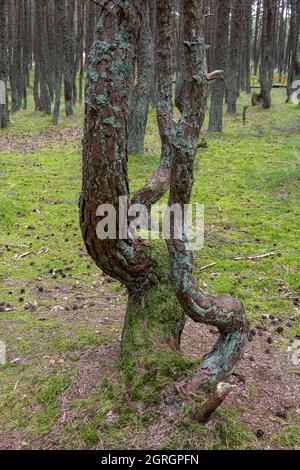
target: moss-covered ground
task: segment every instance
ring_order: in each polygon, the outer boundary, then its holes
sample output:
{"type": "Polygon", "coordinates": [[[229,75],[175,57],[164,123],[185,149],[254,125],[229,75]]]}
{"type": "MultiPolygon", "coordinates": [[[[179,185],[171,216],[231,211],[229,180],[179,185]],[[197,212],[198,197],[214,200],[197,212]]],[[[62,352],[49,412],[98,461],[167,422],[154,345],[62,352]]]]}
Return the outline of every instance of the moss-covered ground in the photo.
{"type": "MultiPolygon", "coordinates": [[[[204,427],[187,420],[191,405],[177,403],[175,399],[152,404],[148,394],[144,403],[132,400],[125,389],[118,370],[119,346],[126,305],[126,293],[120,285],[105,276],[92,264],[84,249],[80,235],[77,204],[81,181],[81,140],[83,108],[77,107],[73,118],[62,117],[58,129],[52,126],[50,117],[30,111],[12,115],[10,130],[0,132],[0,338],[7,347],[7,363],[0,367],[0,448],[48,449],[98,448],[234,449],[247,448],[300,448],[300,405],[289,410],[285,419],[275,416],[276,428],[264,431],[264,438],[242,419],[246,409],[237,405],[219,410],[211,426],[204,427]]],[[[224,134],[204,136],[208,141],[209,149],[200,151],[197,160],[194,200],[205,205],[205,247],[196,254],[196,274],[201,287],[213,293],[229,293],[243,300],[249,318],[253,326],[265,315],[271,315],[285,324],[282,332],[273,335],[279,354],[287,349],[290,340],[300,335],[299,309],[300,285],[300,108],[292,104],[285,105],[283,91],[275,90],[272,110],[249,109],[246,127],[242,121],[242,106],[251,99],[243,95],[239,101],[238,117],[226,116],[224,134]],[[271,253],[270,257],[254,260],[246,258],[271,253]],[[200,269],[215,262],[210,269],[200,269]],[[286,326],[289,318],[296,319],[286,326]]],[[[130,157],[129,166],[132,191],[140,187],[159,161],[160,145],[153,109],[149,119],[145,155],[130,157]]],[[[246,387],[253,402],[260,385],[252,382],[251,373],[246,378],[246,387]]],[[[168,373],[172,378],[172,364],[168,364],[168,373]]],[[[293,380],[299,383],[299,376],[293,372],[293,380]]]]}

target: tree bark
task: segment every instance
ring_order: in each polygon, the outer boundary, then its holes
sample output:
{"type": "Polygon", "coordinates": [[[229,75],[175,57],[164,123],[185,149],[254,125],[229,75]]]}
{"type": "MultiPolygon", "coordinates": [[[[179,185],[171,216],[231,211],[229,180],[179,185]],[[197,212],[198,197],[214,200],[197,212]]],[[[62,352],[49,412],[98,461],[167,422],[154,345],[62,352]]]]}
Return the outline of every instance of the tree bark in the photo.
{"type": "Polygon", "coordinates": [[[261,106],[265,109],[270,109],[272,105],[271,92],[274,81],[274,70],[275,66],[274,59],[274,40],[276,20],[276,7],[273,0],[264,0],[263,5],[264,5],[263,16],[262,34],[261,45],[261,58],[260,75],[261,93],[263,101],[261,106]]]}
{"type": "MultiPolygon", "coordinates": [[[[248,325],[242,303],[231,297],[214,297],[208,296],[198,289],[194,274],[194,266],[193,253],[189,250],[187,237],[184,231],[185,224],[183,223],[183,242],[174,238],[174,225],[171,229],[171,237],[168,244],[172,277],[176,294],[180,304],[187,315],[197,322],[216,325],[220,332],[220,337],[213,352],[206,357],[199,372],[199,383],[209,387],[227,379],[234,370],[240,360],[248,329],[248,325]]],[[[187,88],[188,92],[184,111],[178,126],[173,148],[172,170],[169,203],[170,207],[177,204],[182,208],[191,201],[194,178],[194,166],[197,147],[201,128],[205,117],[207,77],[205,46],[201,16],[202,12],[201,3],[194,0],[185,0],[185,56],[188,81],[187,88]]]]}
{"type": "Polygon", "coordinates": [[[133,204],[142,204],[149,208],[163,197],[169,188],[171,175],[171,138],[175,131],[173,107],[173,75],[172,52],[172,37],[171,4],[169,0],[169,6],[161,1],[157,2],[158,47],[157,58],[157,102],[156,109],[158,126],[162,145],[161,152],[160,165],[150,177],[146,184],[134,195],[133,204]]]}
{"type": "Polygon", "coordinates": [[[259,62],[260,54],[259,48],[260,40],[260,25],[261,5],[261,0],[258,0],[257,3],[256,13],[255,26],[254,40],[253,49],[254,74],[257,75],[258,71],[259,62]]]}
{"type": "Polygon", "coordinates": [[[242,29],[243,9],[243,2],[240,0],[233,0],[231,23],[230,42],[229,63],[227,79],[227,95],[228,113],[236,114],[237,109],[236,105],[238,93],[238,81],[239,61],[241,46],[242,29]]]}
{"type": "Polygon", "coordinates": [[[8,5],[7,0],[0,0],[0,84],[1,88],[0,105],[0,128],[7,128],[9,123],[8,102],[7,87],[8,69],[7,71],[8,63],[8,59],[7,55],[8,47],[7,27],[8,15],[8,5]]]}
{"type": "Polygon", "coordinates": [[[38,111],[42,111],[46,114],[51,114],[51,94],[49,74],[49,47],[48,32],[45,26],[47,19],[48,10],[47,9],[48,4],[43,0],[35,2],[34,17],[34,50],[35,68],[34,87],[35,109],[38,111]]]}
{"type": "Polygon", "coordinates": [[[64,53],[64,83],[65,105],[65,110],[66,116],[70,116],[74,114],[73,109],[73,94],[74,78],[76,74],[75,63],[75,52],[74,15],[74,0],[64,0],[65,6],[65,13],[63,33],[64,53]]]}
{"type": "Polygon", "coordinates": [[[289,46],[290,50],[289,52],[290,58],[288,79],[287,90],[287,103],[290,101],[293,90],[293,82],[300,79],[300,63],[298,54],[299,50],[299,43],[300,21],[300,3],[296,0],[290,0],[291,8],[290,30],[289,35],[289,46]]]}
{"type": "Polygon", "coordinates": [[[149,6],[148,4],[146,15],[143,21],[137,51],[137,77],[133,92],[130,96],[129,117],[129,128],[128,151],[131,154],[144,154],[144,143],[149,110],[151,89],[154,77],[154,69],[155,65],[154,54],[154,47],[150,25],[150,19],[149,6]]]}
{"type": "Polygon", "coordinates": [[[64,12],[65,13],[64,7],[64,3],[60,0],[55,0],[54,7],[55,5],[55,11],[54,9],[56,32],[54,44],[55,49],[54,68],[54,99],[53,120],[53,124],[56,125],[58,124],[61,101],[61,90],[62,84],[63,66],[62,62],[64,53],[63,38],[64,12]]]}
{"type": "Polygon", "coordinates": [[[177,68],[176,79],[175,102],[177,109],[182,113],[184,105],[185,93],[184,85],[185,85],[184,55],[183,32],[183,26],[184,28],[183,19],[182,0],[181,0],[180,4],[179,17],[179,47],[177,68]]]}
{"type": "MultiPolygon", "coordinates": [[[[217,7],[217,17],[215,47],[215,68],[221,69],[225,71],[227,70],[228,62],[228,52],[229,30],[230,4],[230,0],[218,0],[217,7]]],[[[212,88],[210,113],[209,126],[209,131],[223,132],[223,107],[225,91],[225,80],[218,80],[213,83],[212,88]]]]}
{"type": "Polygon", "coordinates": [[[245,58],[244,62],[245,72],[245,89],[247,94],[251,95],[251,56],[252,34],[252,16],[253,0],[245,0],[245,58]]]}

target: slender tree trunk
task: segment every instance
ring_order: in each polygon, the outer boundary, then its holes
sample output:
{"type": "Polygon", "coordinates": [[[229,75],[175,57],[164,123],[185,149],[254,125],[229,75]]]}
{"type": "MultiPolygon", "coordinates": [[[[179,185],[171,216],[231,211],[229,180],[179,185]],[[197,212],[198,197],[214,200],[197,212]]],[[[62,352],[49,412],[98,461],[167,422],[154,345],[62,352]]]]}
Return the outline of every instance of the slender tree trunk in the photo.
{"type": "Polygon", "coordinates": [[[137,51],[137,77],[135,86],[130,98],[129,115],[129,129],[128,152],[132,154],[144,154],[144,143],[149,110],[151,89],[153,81],[155,61],[154,60],[154,47],[152,39],[152,34],[150,26],[149,6],[147,6],[147,12],[142,25],[137,51]]]}
{"type": "MultiPolygon", "coordinates": [[[[220,332],[220,337],[213,352],[206,357],[199,371],[199,383],[210,387],[223,380],[227,380],[239,362],[244,347],[248,326],[243,307],[239,301],[230,297],[210,297],[199,290],[193,273],[194,269],[193,253],[189,249],[187,236],[184,232],[185,223],[183,223],[183,240],[177,240],[174,236],[174,218],[171,230],[171,239],[167,241],[169,252],[172,277],[176,294],[180,304],[187,315],[197,322],[216,325],[220,332]]],[[[182,208],[191,201],[192,191],[194,180],[194,165],[200,131],[205,117],[207,76],[206,72],[205,45],[203,38],[202,3],[195,0],[185,0],[185,55],[187,75],[187,97],[181,121],[179,123],[173,148],[172,169],[170,190],[169,207],[177,205],[182,208]]]]}
{"type": "Polygon", "coordinates": [[[150,10],[150,23],[152,35],[152,39],[154,47],[155,53],[155,57],[154,55],[155,61],[154,72],[152,84],[151,89],[151,103],[152,107],[156,108],[157,102],[157,82],[158,72],[156,56],[157,46],[158,42],[157,21],[157,0],[150,0],[149,8],[150,10]]]}
{"type": "Polygon", "coordinates": [[[85,3],[83,0],[79,0],[79,7],[78,11],[79,17],[79,29],[78,33],[79,37],[79,53],[78,51],[79,57],[79,103],[82,104],[83,96],[83,86],[84,64],[84,23],[85,7],[85,3]]]}
{"type": "Polygon", "coordinates": [[[287,102],[289,102],[293,91],[293,82],[300,79],[300,63],[298,54],[299,52],[299,43],[300,21],[300,6],[299,1],[295,0],[290,0],[291,8],[290,30],[289,35],[290,59],[288,79],[287,90],[287,102]]]}
{"type": "Polygon", "coordinates": [[[252,30],[252,14],[253,0],[245,0],[245,58],[244,62],[245,66],[245,89],[247,94],[251,95],[251,52],[252,30]]]}
{"type": "Polygon", "coordinates": [[[64,53],[63,38],[64,12],[65,14],[64,5],[62,0],[54,0],[54,4],[55,8],[54,12],[55,18],[56,32],[54,45],[55,49],[55,54],[54,63],[55,69],[54,74],[55,78],[54,85],[54,99],[53,120],[53,124],[56,125],[58,124],[61,101],[61,90],[62,84],[63,66],[62,62],[64,53]]]}
{"type": "Polygon", "coordinates": [[[263,101],[262,106],[265,110],[271,108],[272,103],[271,96],[271,91],[273,87],[274,79],[274,70],[275,66],[274,59],[274,39],[276,20],[276,7],[273,0],[264,0],[263,3],[264,7],[263,14],[262,37],[261,44],[261,58],[260,75],[261,93],[263,101]]]}
{"type": "Polygon", "coordinates": [[[185,80],[185,71],[184,67],[185,63],[184,58],[184,50],[183,37],[184,33],[183,28],[184,26],[183,19],[182,0],[181,0],[180,4],[179,19],[179,47],[177,68],[176,81],[175,104],[179,111],[182,112],[184,105],[185,94],[184,90],[185,80]]]}
{"type": "Polygon", "coordinates": [[[75,52],[74,47],[75,43],[74,28],[74,0],[64,0],[65,4],[65,16],[63,32],[64,52],[64,83],[65,105],[65,110],[66,116],[70,116],[74,114],[73,109],[73,97],[74,77],[76,73],[75,66],[75,52]]]}
{"type": "MultiPolygon", "coordinates": [[[[218,69],[224,70],[225,76],[228,64],[228,52],[229,30],[230,4],[230,0],[218,0],[217,9],[217,17],[215,47],[216,47],[215,56],[215,68],[218,69]]],[[[220,132],[223,130],[223,107],[225,91],[225,81],[217,80],[212,86],[211,105],[210,109],[209,130],[220,132]]]]}
{"type": "Polygon", "coordinates": [[[254,70],[254,74],[257,75],[258,71],[259,62],[260,54],[259,48],[260,40],[260,25],[261,5],[261,0],[258,0],[257,3],[256,15],[255,24],[255,30],[254,39],[253,52],[254,70]]]}
{"type": "Polygon", "coordinates": [[[12,53],[11,61],[10,74],[11,98],[12,106],[11,104],[11,109],[13,113],[18,111],[21,109],[22,103],[23,90],[22,83],[23,70],[22,63],[22,34],[21,30],[22,26],[23,4],[20,4],[15,0],[11,4],[11,14],[10,21],[13,21],[12,30],[12,45],[11,49],[12,53]]]}
{"type": "Polygon", "coordinates": [[[279,73],[279,81],[280,79],[281,81],[284,68],[285,53],[286,47],[287,24],[286,15],[286,8],[287,6],[285,0],[282,0],[281,12],[280,19],[279,36],[278,40],[279,44],[278,51],[277,65],[279,73]]]}
{"type": "Polygon", "coordinates": [[[7,0],[0,0],[0,128],[7,128],[9,123],[8,102],[7,87],[8,69],[7,71],[8,63],[8,56],[7,58],[8,46],[7,26],[8,18],[8,4],[7,0]]]}
{"type": "Polygon", "coordinates": [[[243,2],[240,0],[233,0],[231,23],[230,41],[229,64],[227,78],[227,95],[228,113],[236,114],[236,105],[238,93],[238,83],[239,61],[240,54],[241,48],[242,28],[243,10],[243,2]]]}
{"type": "Polygon", "coordinates": [[[51,114],[51,96],[49,86],[49,79],[48,75],[49,69],[49,43],[47,35],[48,35],[46,26],[48,9],[46,8],[48,5],[44,0],[35,1],[35,15],[34,13],[35,21],[34,20],[35,28],[35,39],[34,44],[35,49],[34,53],[35,65],[34,91],[35,107],[37,111],[42,111],[46,114],[51,114]]]}

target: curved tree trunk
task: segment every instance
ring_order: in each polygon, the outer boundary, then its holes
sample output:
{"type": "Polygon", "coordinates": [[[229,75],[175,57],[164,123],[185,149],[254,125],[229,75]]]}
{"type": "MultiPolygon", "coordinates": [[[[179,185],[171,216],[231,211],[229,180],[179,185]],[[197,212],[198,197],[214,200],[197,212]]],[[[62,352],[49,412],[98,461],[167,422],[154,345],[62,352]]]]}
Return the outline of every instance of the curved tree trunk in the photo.
{"type": "MultiPolygon", "coordinates": [[[[107,274],[118,280],[127,288],[129,299],[122,341],[122,368],[124,376],[131,385],[132,395],[152,401],[153,389],[158,391],[170,381],[182,375],[190,365],[181,356],[179,351],[180,339],[187,315],[196,321],[217,326],[220,331],[220,338],[213,353],[205,360],[200,381],[211,387],[230,376],[240,359],[248,326],[241,303],[229,297],[212,298],[197,290],[193,275],[193,259],[184,242],[172,238],[168,243],[169,258],[164,247],[156,244],[148,246],[127,236],[129,220],[122,228],[124,233],[102,239],[97,237],[97,227],[99,220],[97,209],[102,204],[113,206],[118,221],[122,210],[121,196],[129,201],[129,187],[127,171],[128,107],[127,96],[133,81],[132,64],[139,30],[146,12],[146,2],[142,0],[123,2],[108,0],[104,3],[90,59],[90,66],[88,72],[83,159],[83,183],[80,204],[80,216],[82,233],[88,252],[98,266],[107,274]]],[[[201,127],[204,117],[208,77],[206,73],[205,47],[201,24],[202,2],[194,0],[184,0],[185,36],[185,58],[188,75],[186,104],[177,132],[171,119],[173,114],[172,89],[172,0],[158,0],[158,21],[160,41],[159,54],[159,95],[165,97],[159,100],[158,118],[162,143],[162,162],[167,158],[172,166],[170,205],[174,203],[184,204],[190,201],[193,182],[193,167],[201,127]]],[[[155,188],[154,192],[141,191],[137,194],[147,207],[161,196],[161,188],[155,188]]]]}
{"type": "MultiPolygon", "coordinates": [[[[80,206],[81,210],[81,225],[83,237],[88,251],[96,263],[104,272],[118,280],[127,287],[129,296],[128,308],[122,343],[123,369],[127,379],[146,374],[151,375],[152,371],[147,370],[144,362],[146,357],[153,358],[151,351],[156,354],[176,343],[175,337],[177,329],[172,333],[169,329],[169,319],[173,316],[174,308],[168,294],[165,298],[165,313],[156,322],[157,298],[163,293],[158,286],[162,280],[157,264],[162,255],[150,255],[143,245],[132,239],[125,239],[129,228],[126,224],[124,238],[100,240],[95,233],[99,220],[95,214],[100,204],[111,204],[116,210],[117,220],[121,210],[119,198],[126,197],[129,201],[129,188],[127,171],[128,107],[128,94],[133,81],[132,64],[139,29],[146,10],[146,1],[135,0],[124,6],[123,2],[116,7],[112,1],[105,2],[97,29],[96,38],[90,56],[90,65],[88,71],[87,96],[83,158],[83,183],[80,206]],[[106,60],[101,60],[105,48],[106,60]],[[164,321],[165,327],[161,328],[164,321]]],[[[185,317],[182,312],[180,317],[178,324],[185,317]]]]}
{"type": "Polygon", "coordinates": [[[147,12],[142,25],[140,35],[137,51],[137,82],[130,97],[129,116],[129,127],[128,152],[132,154],[144,154],[144,143],[149,110],[151,89],[154,76],[154,68],[155,64],[154,57],[154,47],[151,28],[150,27],[150,21],[149,4],[147,7],[147,12]]]}
{"type": "MultiPolygon", "coordinates": [[[[170,257],[171,272],[177,297],[186,314],[192,318],[195,322],[204,323],[217,326],[220,332],[220,337],[213,352],[206,357],[201,367],[199,378],[199,385],[212,386],[221,381],[227,380],[240,360],[243,349],[248,328],[248,323],[245,316],[243,306],[238,300],[230,297],[214,297],[208,296],[198,289],[193,272],[193,253],[189,250],[187,236],[183,232],[183,241],[175,239],[173,235],[167,243],[170,257]]],[[[202,30],[201,8],[196,0],[185,0],[185,47],[186,67],[188,80],[186,105],[177,129],[177,135],[173,146],[174,152],[172,166],[171,186],[169,202],[170,207],[177,204],[183,208],[185,204],[190,204],[194,179],[194,165],[200,131],[205,117],[207,76],[206,72],[205,47],[202,30]]],[[[174,235],[174,225],[171,229],[171,234],[174,235]]]]}

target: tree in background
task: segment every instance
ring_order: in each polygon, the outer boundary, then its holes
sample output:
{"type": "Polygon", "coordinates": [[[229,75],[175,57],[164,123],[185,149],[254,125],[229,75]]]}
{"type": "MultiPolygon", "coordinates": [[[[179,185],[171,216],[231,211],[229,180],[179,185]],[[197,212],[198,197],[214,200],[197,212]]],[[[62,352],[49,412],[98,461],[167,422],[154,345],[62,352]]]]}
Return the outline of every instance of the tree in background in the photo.
{"type": "Polygon", "coordinates": [[[50,24],[50,4],[45,0],[41,0],[34,5],[34,58],[35,67],[34,84],[34,92],[35,106],[37,111],[42,111],[46,114],[51,114],[51,107],[53,96],[53,64],[52,47],[53,41],[50,34],[52,34],[50,24]]]}
{"type": "Polygon", "coordinates": [[[65,0],[65,11],[63,31],[64,57],[64,84],[65,106],[65,112],[67,116],[73,115],[73,100],[74,84],[76,73],[75,64],[76,66],[75,55],[75,41],[74,16],[75,12],[74,5],[74,0],[65,0]]]}
{"type": "Polygon", "coordinates": [[[293,84],[295,80],[300,80],[300,72],[299,49],[299,44],[300,22],[300,2],[296,0],[290,0],[291,8],[291,18],[289,35],[288,42],[288,68],[289,72],[288,76],[287,95],[287,102],[289,102],[293,91],[293,84]]]}
{"type": "MultiPolygon", "coordinates": [[[[56,0],[12,0],[7,3],[8,12],[6,16],[7,34],[6,43],[2,42],[2,48],[7,57],[8,94],[12,113],[27,108],[27,90],[30,85],[30,77],[33,73],[33,92],[36,110],[48,114],[53,113],[53,123],[58,124],[62,95],[64,99],[66,116],[72,115],[75,104],[82,104],[84,97],[84,80],[97,22],[103,7],[101,0],[61,0],[59,6],[56,0]]],[[[209,68],[225,68],[226,50],[229,43],[228,62],[226,69],[226,99],[229,112],[235,114],[237,97],[241,91],[250,93],[251,87],[250,77],[260,72],[261,78],[261,101],[264,94],[264,107],[270,107],[274,70],[278,70],[280,82],[288,72],[287,101],[291,95],[293,82],[299,78],[299,16],[300,1],[294,0],[230,0],[229,29],[227,15],[222,26],[219,14],[218,0],[203,0],[204,10],[204,35],[207,46],[206,54],[209,68]]],[[[130,126],[129,150],[134,153],[142,153],[149,88],[151,105],[157,107],[158,71],[158,44],[159,40],[156,9],[156,0],[149,0],[150,34],[148,20],[138,33],[140,41],[136,49],[134,58],[136,77],[130,96],[130,126]],[[149,68],[146,74],[147,63],[149,68]]],[[[172,78],[176,77],[175,103],[181,113],[184,106],[186,76],[183,41],[183,0],[173,0],[171,34],[172,78]]],[[[224,84],[216,83],[216,90],[212,97],[211,125],[212,130],[215,113],[219,113],[221,105],[215,105],[216,95],[224,84]]],[[[224,0],[225,9],[228,1],[224,0]]]]}
{"type": "Polygon", "coordinates": [[[7,50],[7,40],[8,8],[8,0],[0,0],[0,89],[0,128],[7,128],[9,121],[8,107],[7,84],[8,71],[7,67],[8,65],[7,50]]]}
{"type": "Polygon", "coordinates": [[[155,57],[154,56],[154,45],[150,22],[149,2],[148,1],[147,9],[141,29],[137,48],[136,69],[136,83],[130,96],[129,115],[129,127],[128,152],[134,154],[140,154],[144,153],[144,142],[148,117],[151,94],[151,89],[154,78],[155,57]]]}
{"type": "Polygon", "coordinates": [[[263,0],[263,18],[262,27],[261,50],[260,78],[262,102],[262,106],[265,110],[271,108],[272,103],[271,96],[271,92],[274,82],[275,57],[274,53],[276,20],[277,10],[277,4],[272,0],[263,0]]]}
{"type": "Polygon", "coordinates": [[[244,39],[243,60],[241,70],[240,72],[243,78],[243,83],[244,85],[242,89],[248,94],[251,95],[251,50],[252,46],[253,26],[253,17],[252,13],[253,9],[253,0],[245,0],[245,8],[244,12],[245,16],[244,21],[244,39]]]}
{"type": "Polygon", "coordinates": [[[54,99],[53,120],[53,124],[56,125],[58,124],[61,101],[61,89],[63,73],[63,58],[64,54],[63,37],[63,30],[65,18],[65,11],[64,2],[61,0],[54,0],[54,16],[56,20],[56,29],[55,27],[56,35],[55,33],[53,48],[54,46],[54,99]]]}
{"type": "Polygon", "coordinates": [[[262,4],[261,1],[263,0],[259,0],[256,2],[255,29],[254,35],[253,52],[253,70],[255,75],[257,75],[258,71],[259,62],[260,54],[260,47],[259,49],[260,41],[260,30],[261,8],[262,4]]]}
{"type": "MultiPolygon", "coordinates": [[[[217,0],[217,11],[216,32],[215,45],[214,68],[223,70],[226,76],[228,61],[228,50],[229,30],[230,8],[230,0],[217,0]]],[[[226,86],[224,80],[217,80],[213,85],[211,100],[209,126],[209,130],[221,132],[223,129],[223,106],[226,86]]]]}
{"type": "Polygon", "coordinates": [[[243,25],[243,12],[244,0],[233,0],[232,4],[231,23],[230,30],[229,57],[229,61],[227,77],[227,97],[228,113],[236,114],[236,105],[238,94],[238,81],[239,65],[241,57],[241,52],[243,25]]]}

